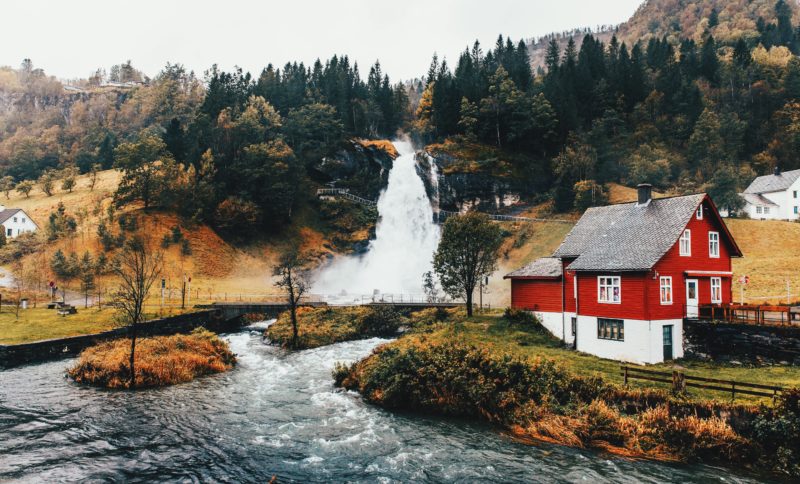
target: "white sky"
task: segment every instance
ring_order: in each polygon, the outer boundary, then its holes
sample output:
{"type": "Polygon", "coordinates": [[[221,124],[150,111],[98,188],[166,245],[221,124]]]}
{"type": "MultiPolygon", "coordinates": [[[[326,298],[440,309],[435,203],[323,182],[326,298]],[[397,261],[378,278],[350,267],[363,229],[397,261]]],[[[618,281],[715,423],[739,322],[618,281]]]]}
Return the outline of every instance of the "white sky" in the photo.
{"type": "Polygon", "coordinates": [[[104,68],[131,59],[134,66],[153,77],[167,61],[181,63],[201,76],[215,62],[225,70],[237,65],[256,75],[269,61],[279,66],[290,60],[310,62],[343,53],[358,61],[362,76],[366,76],[369,65],[378,59],[393,81],[423,76],[435,51],[453,63],[458,53],[477,38],[487,48],[493,45],[498,34],[510,35],[514,41],[576,27],[619,23],[630,17],[642,0],[337,0],[252,1],[238,0],[4,0],[2,4],[0,34],[0,65],[18,66],[23,58],[30,57],[36,66],[60,78],[88,77],[98,66],[104,68]]]}

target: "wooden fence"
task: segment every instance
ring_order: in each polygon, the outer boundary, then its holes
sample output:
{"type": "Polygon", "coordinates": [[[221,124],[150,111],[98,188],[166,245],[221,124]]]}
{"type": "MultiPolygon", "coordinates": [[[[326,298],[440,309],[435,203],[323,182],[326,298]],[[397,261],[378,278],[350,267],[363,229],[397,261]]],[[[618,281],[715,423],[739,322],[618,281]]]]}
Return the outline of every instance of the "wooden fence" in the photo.
{"type": "Polygon", "coordinates": [[[783,325],[800,324],[800,313],[793,311],[791,306],[752,305],[733,304],[719,304],[715,305],[700,305],[697,318],[703,320],[722,321],[745,324],[766,325],[783,325]]]}
{"type": "Polygon", "coordinates": [[[723,392],[731,394],[731,400],[735,399],[736,394],[775,398],[784,391],[783,387],[709,378],[687,375],[681,371],[661,372],[623,365],[621,367],[624,383],[627,387],[630,380],[634,379],[669,384],[673,392],[681,394],[685,393],[687,388],[698,388],[723,392]]]}

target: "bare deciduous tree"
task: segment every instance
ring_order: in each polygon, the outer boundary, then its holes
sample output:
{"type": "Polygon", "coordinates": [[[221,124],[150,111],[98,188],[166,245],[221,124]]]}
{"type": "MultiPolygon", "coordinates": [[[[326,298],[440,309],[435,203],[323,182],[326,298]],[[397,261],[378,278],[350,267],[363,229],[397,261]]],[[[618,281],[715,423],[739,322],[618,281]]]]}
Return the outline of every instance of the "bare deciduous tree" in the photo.
{"type": "Polygon", "coordinates": [[[135,351],[138,325],[144,321],[144,304],[152,286],[161,274],[163,262],[163,254],[153,248],[149,241],[137,236],[128,241],[118,257],[114,265],[114,272],[120,280],[120,285],[114,296],[113,306],[118,310],[118,318],[121,324],[128,327],[131,344],[129,362],[130,380],[129,385],[130,389],[135,389],[135,351]]]}
{"type": "Polygon", "coordinates": [[[290,250],[281,256],[278,264],[275,268],[273,274],[278,278],[274,285],[286,293],[290,311],[292,327],[292,340],[291,344],[292,348],[296,348],[298,343],[298,331],[297,308],[302,298],[309,289],[311,285],[309,272],[305,269],[306,261],[300,255],[297,250],[290,250]]]}

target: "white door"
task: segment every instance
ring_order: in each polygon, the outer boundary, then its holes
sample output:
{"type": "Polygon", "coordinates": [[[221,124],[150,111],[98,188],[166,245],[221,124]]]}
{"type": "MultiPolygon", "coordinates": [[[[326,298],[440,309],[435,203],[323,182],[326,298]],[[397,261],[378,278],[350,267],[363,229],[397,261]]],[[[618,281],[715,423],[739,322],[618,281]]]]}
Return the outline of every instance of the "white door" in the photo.
{"type": "Polygon", "coordinates": [[[699,313],[699,304],[698,283],[698,279],[686,279],[686,318],[697,318],[699,313]]]}

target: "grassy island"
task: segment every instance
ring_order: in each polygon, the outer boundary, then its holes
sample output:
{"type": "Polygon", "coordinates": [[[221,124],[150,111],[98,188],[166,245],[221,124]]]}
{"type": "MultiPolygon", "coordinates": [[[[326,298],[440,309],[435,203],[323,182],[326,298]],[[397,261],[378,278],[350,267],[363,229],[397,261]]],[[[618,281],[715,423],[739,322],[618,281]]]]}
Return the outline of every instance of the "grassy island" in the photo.
{"type": "MultiPolygon", "coordinates": [[[[142,338],[137,342],[136,357],[136,388],[165,386],[192,381],[198,377],[228,371],[235,366],[236,360],[227,343],[216,335],[202,328],[198,328],[189,335],[177,335],[142,338]]],[[[128,363],[130,344],[128,339],[120,339],[99,344],[82,352],[76,365],[68,370],[68,375],[77,383],[113,389],[129,388],[129,368],[128,363]]]]}
{"type": "Polygon", "coordinates": [[[368,357],[351,365],[337,365],[334,374],[336,385],[360,392],[367,401],[388,409],[483,419],[504,429],[523,440],[540,441],[576,447],[598,449],[620,455],[669,461],[694,461],[735,465],[751,462],[754,467],[800,477],[800,390],[789,390],[775,402],[749,401],[735,403],[709,399],[704,395],[676,396],[661,387],[624,387],[604,371],[607,364],[619,369],[619,364],[562,349],[533,321],[514,322],[500,317],[465,318],[451,313],[429,311],[411,315],[412,329],[406,336],[378,348],[368,357]]]}
{"type": "MultiPolygon", "coordinates": [[[[297,308],[299,341],[297,349],[309,349],[341,342],[383,336],[391,336],[396,334],[399,328],[404,322],[402,315],[389,308],[376,308],[367,306],[353,307],[297,308]]],[[[265,336],[274,343],[286,347],[290,347],[292,336],[292,326],[289,312],[284,312],[278,317],[277,321],[266,330],[265,336]]]]}

